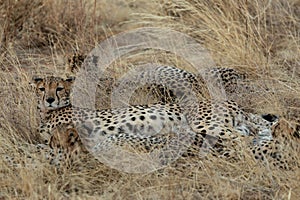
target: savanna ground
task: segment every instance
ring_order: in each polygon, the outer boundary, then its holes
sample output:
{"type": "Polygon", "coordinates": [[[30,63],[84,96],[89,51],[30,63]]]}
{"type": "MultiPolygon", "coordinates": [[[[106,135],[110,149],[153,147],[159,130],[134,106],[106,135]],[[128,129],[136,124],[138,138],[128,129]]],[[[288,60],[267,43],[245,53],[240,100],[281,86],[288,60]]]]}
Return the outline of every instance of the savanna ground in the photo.
{"type": "MultiPolygon", "coordinates": [[[[42,142],[37,132],[38,120],[34,95],[28,83],[34,74],[64,74],[65,63],[68,57],[76,51],[80,53],[88,53],[101,41],[114,34],[140,27],[161,27],[170,28],[192,36],[208,50],[217,65],[231,67],[249,74],[255,84],[268,86],[269,90],[260,94],[250,103],[251,109],[258,113],[273,113],[292,120],[299,119],[300,108],[300,0],[278,0],[264,1],[231,0],[227,1],[219,0],[176,0],[172,1],[120,0],[76,0],[72,1],[28,0],[21,1],[3,0],[0,3],[0,75],[1,83],[0,138],[0,199],[210,199],[300,199],[300,170],[285,171],[262,166],[246,155],[244,160],[233,163],[219,159],[185,161],[185,170],[169,167],[144,174],[130,174],[118,171],[102,164],[89,155],[84,155],[71,169],[57,170],[46,162],[37,164],[34,168],[29,166],[16,168],[6,165],[3,159],[4,154],[14,155],[19,163],[27,162],[23,153],[29,152],[28,145],[42,142]]],[[[181,62],[175,57],[166,53],[156,55],[150,53],[144,56],[140,52],[114,64],[124,67],[111,67],[111,75],[116,77],[122,73],[125,69],[124,65],[129,66],[146,58],[156,59],[160,63],[166,63],[180,67],[181,62]]],[[[142,103],[144,99],[136,99],[142,103]]],[[[32,157],[39,156],[32,153],[32,157]]]]}

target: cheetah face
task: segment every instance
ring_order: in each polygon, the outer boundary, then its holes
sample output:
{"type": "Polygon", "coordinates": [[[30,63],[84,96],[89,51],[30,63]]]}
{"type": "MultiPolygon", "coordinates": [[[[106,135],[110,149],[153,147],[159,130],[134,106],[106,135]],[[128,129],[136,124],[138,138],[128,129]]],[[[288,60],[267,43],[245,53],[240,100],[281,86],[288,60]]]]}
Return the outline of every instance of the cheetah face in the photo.
{"type": "Polygon", "coordinates": [[[80,147],[79,144],[79,136],[77,130],[72,126],[74,125],[70,124],[68,125],[62,125],[55,128],[53,132],[54,132],[52,136],[51,137],[49,145],[53,149],[57,148],[58,149],[63,149],[68,152],[71,153],[75,151],[80,147]]]}
{"type": "Polygon", "coordinates": [[[279,121],[276,125],[272,127],[272,132],[274,136],[274,137],[279,138],[279,137],[289,139],[296,140],[300,142],[300,122],[294,121],[289,121],[283,118],[279,120],[279,121]]]}
{"type": "Polygon", "coordinates": [[[35,90],[38,100],[39,108],[43,110],[55,110],[55,109],[67,106],[70,104],[70,95],[72,83],[74,82],[75,78],[73,77],[65,79],[59,77],[55,77],[51,76],[50,77],[42,78],[33,78],[33,85],[35,86],[35,90]]]}
{"type": "Polygon", "coordinates": [[[59,158],[51,159],[56,162],[58,163],[54,163],[52,164],[59,165],[62,163],[69,165],[70,164],[79,157],[76,156],[80,153],[85,153],[87,152],[83,146],[79,137],[79,135],[73,124],[62,124],[54,129],[49,143],[49,147],[57,154],[53,154],[59,158]]]}

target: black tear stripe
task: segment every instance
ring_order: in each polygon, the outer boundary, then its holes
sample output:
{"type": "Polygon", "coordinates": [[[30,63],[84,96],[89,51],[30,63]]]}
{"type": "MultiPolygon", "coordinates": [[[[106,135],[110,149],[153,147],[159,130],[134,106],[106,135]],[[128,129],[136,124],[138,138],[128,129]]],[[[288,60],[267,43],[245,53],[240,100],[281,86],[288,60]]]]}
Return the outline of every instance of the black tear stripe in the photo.
{"type": "Polygon", "coordinates": [[[56,93],[57,101],[57,105],[60,105],[60,99],[58,95],[58,91],[54,92],[56,93]]]}

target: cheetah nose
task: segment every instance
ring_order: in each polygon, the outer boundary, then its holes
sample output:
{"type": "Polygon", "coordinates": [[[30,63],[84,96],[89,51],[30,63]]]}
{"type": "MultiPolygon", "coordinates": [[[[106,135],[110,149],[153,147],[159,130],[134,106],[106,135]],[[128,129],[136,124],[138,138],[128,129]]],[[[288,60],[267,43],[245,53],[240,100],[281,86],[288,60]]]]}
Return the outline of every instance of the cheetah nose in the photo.
{"type": "Polygon", "coordinates": [[[50,104],[54,102],[56,100],[52,97],[50,97],[45,100],[50,104]]]}

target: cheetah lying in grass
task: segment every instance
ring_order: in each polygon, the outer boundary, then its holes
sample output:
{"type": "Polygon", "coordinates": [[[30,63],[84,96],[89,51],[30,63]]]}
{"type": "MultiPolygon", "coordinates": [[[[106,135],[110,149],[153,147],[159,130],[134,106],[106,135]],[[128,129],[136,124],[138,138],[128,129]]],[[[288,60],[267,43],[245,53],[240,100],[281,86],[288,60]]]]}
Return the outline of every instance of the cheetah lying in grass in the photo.
{"type": "MultiPolygon", "coordinates": [[[[249,146],[256,159],[261,160],[266,160],[275,165],[287,169],[289,160],[282,155],[278,148],[283,144],[281,134],[276,134],[279,130],[279,126],[276,117],[264,116],[260,116],[244,112],[233,101],[215,102],[202,100],[185,108],[176,103],[161,103],[150,105],[140,105],[121,108],[102,110],[93,110],[71,106],[70,99],[71,87],[74,81],[73,78],[64,79],[56,77],[34,78],[39,108],[41,112],[41,120],[40,133],[45,138],[50,139],[50,147],[55,152],[63,152],[62,155],[53,155],[55,158],[55,163],[59,163],[65,159],[72,157],[77,153],[81,151],[82,143],[89,149],[93,149],[93,151],[99,153],[103,150],[115,147],[121,148],[140,149],[144,153],[150,152],[156,149],[163,148],[168,145],[169,139],[174,137],[178,140],[185,140],[186,150],[182,155],[197,155],[199,152],[199,148],[205,144],[214,152],[220,156],[231,157],[231,147],[238,145],[245,136],[252,138],[249,146]],[[181,131],[173,127],[180,127],[185,126],[185,133],[184,138],[181,131]],[[80,130],[80,140],[78,136],[78,130],[80,130]]],[[[162,69],[157,68],[158,73],[167,71],[171,79],[179,78],[186,78],[183,82],[195,78],[191,73],[171,67],[167,68],[162,69]],[[168,70],[172,71],[170,74],[168,70]]],[[[289,137],[299,139],[299,124],[288,132],[289,137]]],[[[222,69],[222,71],[236,76],[235,71],[222,69]]],[[[229,76],[224,76],[227,84],[233,79],[229,76]]],[[[284,139],[285,143],[289,140],[284,139]]],[[[183,99],[186,97],[182,95],[183,99]]]]}

